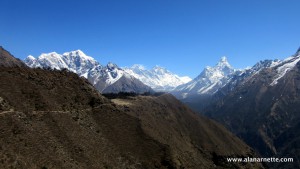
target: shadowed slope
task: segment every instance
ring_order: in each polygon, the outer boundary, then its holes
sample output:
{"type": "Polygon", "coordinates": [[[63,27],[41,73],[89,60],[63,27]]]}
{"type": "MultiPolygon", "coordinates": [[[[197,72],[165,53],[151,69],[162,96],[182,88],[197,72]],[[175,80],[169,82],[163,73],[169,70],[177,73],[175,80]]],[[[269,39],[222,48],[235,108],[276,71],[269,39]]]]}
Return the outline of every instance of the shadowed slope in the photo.
{"type": "Polygon", "coordinates": [[[127,99],[118,98],[111,100],[117,104],[119,108],[131,115],[140,119],[143,128],[146,133],[156,140],[162,143],[170,146],[171,156],[177,167],[196,168],[213,168],[217,167],[224,168],[248,168],[258,168],[259,165],[255,164],[248,164],[242,167],[239,163],[226,163],[226,157],[250,157],[255,155],[251,149],[245,144],[219,124],[193,112],[174,97],[168,94],[165,94],[157,97],[149,96],[128,97],[127,99]]]}

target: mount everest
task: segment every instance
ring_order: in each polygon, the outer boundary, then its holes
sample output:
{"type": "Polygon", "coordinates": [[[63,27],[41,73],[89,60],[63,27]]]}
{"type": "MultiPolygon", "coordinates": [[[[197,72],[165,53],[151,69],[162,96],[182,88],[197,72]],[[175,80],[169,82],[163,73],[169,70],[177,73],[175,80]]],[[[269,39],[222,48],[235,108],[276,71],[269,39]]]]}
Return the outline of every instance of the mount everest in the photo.
{"type": "Polygon", "coordinates": [[[129,73],[131,75],[140,80],[145,84],[152,87],[154,90],[168,92],[174,89],[178,86],[186,83],[192,80],[190,77],[186,76],[180,77],[177,75],[162,67],[158,66],[156,66],[149,70],[145,69],[144,66],[136,64],[129,68],[124,68],[125,72],[129,73]]]}

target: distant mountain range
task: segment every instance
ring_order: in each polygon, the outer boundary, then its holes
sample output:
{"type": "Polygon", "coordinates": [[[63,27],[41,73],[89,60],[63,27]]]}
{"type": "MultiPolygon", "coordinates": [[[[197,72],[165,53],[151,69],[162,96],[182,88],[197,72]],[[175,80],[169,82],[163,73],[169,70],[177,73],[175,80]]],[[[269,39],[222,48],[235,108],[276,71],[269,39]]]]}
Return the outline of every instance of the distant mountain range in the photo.
{"type": "Polygon", "coordinates": [[[124,70],[128,73],[141,81],[145,84],[152,87],[155,91],[160,91],[167,92],[171,91],[177,87],[178,86],[186,83],[192,80],[190,77],[186,76],[181,77],[160,66],[156,66],[149,70],[145,69],[142,65],[138,65],[136,64],[129,68],[124,68],[124,70]]]}
{"type": "Polygon", "coordinates": [[[84,54],[80,49],[75,51],[67,52],[63,54],[59,54],[55,52],[42,54],[37,58],[30,56],[27,57],[24,62],[30,67],[35,68],[48,68],[60,70],[62,69],[66,69],[88,79],[90,83],[94,85],[100,92],[105,93],[131,92],[139,93],[150,92],[154,92],[151,88],[140,81],[126,72],[115,64],[109,63],[105,66],[103,66],[93,58],[84,54]]]}
{"type": "Polygon", "coordinates": [[[188,76],[180,77],[173,73],[162,67],[156,66],[150,70],[146,70],[143,66],[139,65],[135,65],[129,68],[121,68],[113,63],[109,63],[105,66],[103,66],[93,58],[84,54],[80,49],[75,51],[67,52],[63,54],[59,54],[55,52],[49,53],[45,53],[36,58],[30,55],[24,61],[29,67],[36,68],[38,67],[43,68],[48,68],[60,70],[62,69],[66,69],[86,78],[102,93],[134,92],[136,93],[153,92],[153,90],[161,92],[168,92],[172,90],[179,85],[189,82],[191,80],[188,76]]]}

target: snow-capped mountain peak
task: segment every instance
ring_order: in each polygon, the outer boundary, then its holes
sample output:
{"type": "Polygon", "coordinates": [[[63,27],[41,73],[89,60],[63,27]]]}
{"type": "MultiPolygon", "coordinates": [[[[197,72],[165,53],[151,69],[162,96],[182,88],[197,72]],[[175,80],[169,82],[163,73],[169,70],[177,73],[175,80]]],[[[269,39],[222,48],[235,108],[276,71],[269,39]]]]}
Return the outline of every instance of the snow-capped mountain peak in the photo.
{"type": "Polygon", "coordinates": [[[131,69],[140,70],[145,70],[146,69],[143,65],[139,64],[134,64],[131,68],[131,69]]]}
{"type": "Polygon", "coordinates": [[[158,66],[159,65],[157,65],[153,67],[152,70],[154,72],[161,75],[167,74],[171,74],[171,72],[166,69],[166,68],[158,66]]]}
{"type": "Polygon", "coordinates": [[[224,55],[220,60],[214,67],[206,66],[204,69],[196,78],[189,82],[185,84],[181,85],[174,89],[173,94],[179,98],[184,98],[190,96],[188,95],[207,94],[211,94],[215,93],[218,89],[224,86],[230,79],[234,73],[235,71],[229,63],[226,57],[224,55]]]}
{"type": "Polygon", "coordinates": [[[129,74],[133,76],[152,88],[157,91],[170,91],[172,90],[179,85],[186,83],[191,80],[190,78],[186,76],[184,77],[180,77],[177,75],[167,70],[167,69],[157,65],[153,67],[153,68],[149,70],[145,69],[145,67],[141,65],[136,64],[129,68],[124,68],[125,71],[129,74]]]}
{"type": "Polygon", "coordinates": [[[223,56],[220,60],[214,67],[206,66],[205,68],[199,76],[195,78],[197,80],[206,79],[213,83],[217,82],[218,81],[224,77],[225,77],[233,73],[234,71],[234,70],[230,64],[225,56],[223,56]]]}
{"type": "Polygon", "coordinates": [[[121,78],[124,74],[125,73],[123,69],[119,68],[116,64],[109,62],[106,67],[108,69],[104,70],[106,71],[108,76],[106,80],[106,81],[108,84],[112,84],[114,83],[121,78]]]}
{"type": "MultiPolygon", "coordinates": [[[[279,79],[281,79],[285,74],[296,66],[296,65],[300,60],[300,53],[297,55],[293,55],[293,56],[287,58],[282,61],[274,66],[274,68],[277,72],[277,74],[270,85],[273,86],[277,84],[279,79]]],[[[299,52],[299,48],[297,52],[296,54],[299,52]]]]}
{"type": "Polygon", "coordinates": [[[222,56],[220,60],[220,62],[224,62],[228,63],[227,57],[226,56],[222,56]]]}
{"type": "Polygon", "coordinates": [[[222,56],[220,60],[217,64],[216,67],[218,67],[222,68],[227,67],[232,68],[232,67],[229,63],[226,57],[227,56],[223,56],[223,58],[222,56]]]}
{"type": "Polygon", "coordinates": [[[226,76],[229,74],[233,73],[234,69],[233,68],[229,63],[226,57],[224,55],[213,69],[221,71],[226,76]]]}
{"type": "Polygon", "coordinates": [[[83,52],[79,49],[77,50],[63,53],[63,56],[71,58],[80,58],[82,60],[88,60],[94,62],[95,62],[95,59],[89,56],[88,56],[83,52]]]}
{"type": "Polygon", "coordinates": [[[62,55],[55,52],[47,53],[43,53],[38,57],[36,58],[31,55],[28,56],[25,60],[25,62],[28,66],[33,67],[38,67],[43,68],[47,67],[60,70],[65,68],[71,71],[80,75],[81,76],[87,76],[83,74],[85,74],[92,68],[99,65],[99,63],[91,57],[86,55],[80,50],[75,50],[77,51],[66,52],[62,55]]]}
{"type": "Polygon", "coordinates": [[[35,60],[35,57],[31,55],[30,55],[25,59],[31,60],[35,60]]]}
{"type": "Polygon", "coordinates": [[[32,63],[33,65],[36,60],[36,58],[34,56],[30,55],[25,59],[25,62],[32,65],[32,63]]]}

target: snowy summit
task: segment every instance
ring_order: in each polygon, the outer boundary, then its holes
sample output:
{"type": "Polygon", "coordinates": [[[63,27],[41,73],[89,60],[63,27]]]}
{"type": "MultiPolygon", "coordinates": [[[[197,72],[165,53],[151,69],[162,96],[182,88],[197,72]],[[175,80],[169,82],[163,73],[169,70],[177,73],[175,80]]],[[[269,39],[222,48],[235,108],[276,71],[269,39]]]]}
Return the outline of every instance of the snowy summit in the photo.
{"type": "Polygon", "coordinates": [[[194,79],[188,83],[181,85],[176,88],[171,92],[179,98],[185,98],[192,95],[203,94],[211,94],[215,93],[218,89],[224,86],[228,82],[235,71],[229,63],[226,57],[224,55],[217,64],[213,67],[208,66],[194,79]]]}
{"type": "Polygon", "coordinates": [[[136,64],[129,68],[124,68],[125,71],[129,74],[133,76],[152,88],[156,91],[170,91],[174,89],[174,88],[178,86],[186,83],[192,80],[188,77],[187,76],[181,77],[160,66],[156,66],[149,70],[147,70],[144,66],[136,64]]]}

